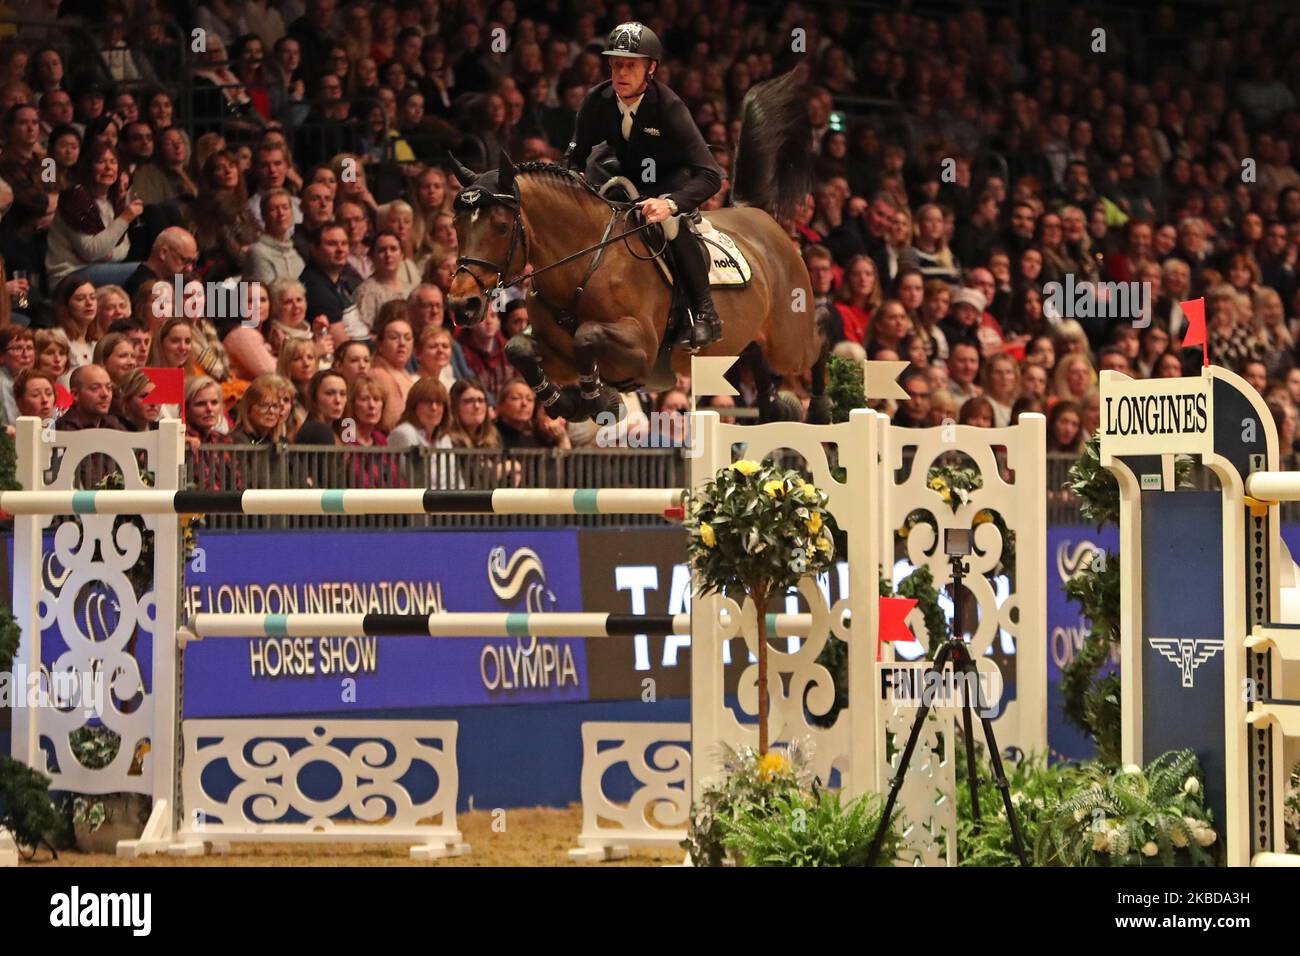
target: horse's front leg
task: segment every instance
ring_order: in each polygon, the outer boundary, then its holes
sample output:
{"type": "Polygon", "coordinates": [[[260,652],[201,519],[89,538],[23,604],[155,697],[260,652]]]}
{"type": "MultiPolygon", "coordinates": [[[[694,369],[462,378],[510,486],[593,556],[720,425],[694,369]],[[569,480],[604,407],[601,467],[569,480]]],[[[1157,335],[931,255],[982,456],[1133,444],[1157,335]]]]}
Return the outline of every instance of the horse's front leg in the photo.
{"type": "Polygon", "coordinates": [[[589,321],[579,326],[574,335],[574,362],[578,377],[580,397],[584,410],[591,418],[612,412],[621,421],[626,411],[618,392],[602,380],[602,369],[608,370],[620,380],[644,381],[650,366],[650,351],[647,347],[647,331],[653,336],[653,328],[647,329],[644,322],[632,316],[625,316],[622,320],[612,323],[589,321]]]}
{"type": "Polygon", "coordinates": [[[581,414],[578,390],[572,386],[560,388],[547,375],[544,366],[549,359],[551,350],[547,344],[531,335],[520,332],[507,342],[506,353],[511,363],[533,390],[537,400],[552,418],[564,418],[570,420],[582,420],[575,417],[581,414]]]}

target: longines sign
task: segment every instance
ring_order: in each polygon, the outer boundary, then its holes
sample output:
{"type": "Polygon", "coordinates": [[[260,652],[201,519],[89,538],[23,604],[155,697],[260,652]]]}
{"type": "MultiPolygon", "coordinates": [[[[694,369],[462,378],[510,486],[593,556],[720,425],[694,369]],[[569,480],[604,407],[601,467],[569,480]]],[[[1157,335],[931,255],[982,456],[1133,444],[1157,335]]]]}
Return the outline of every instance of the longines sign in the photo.
{"type": "Polygon", "coordinates": [[[1150,454],[1157,440],[1162,453],[1204,453],[1210,450],[1211,436],[1210,379],[1198,377],[1135,381],[1116,372],[1102,372],[1100,403],[1103,461],[1108,456],[1150,454]]]}

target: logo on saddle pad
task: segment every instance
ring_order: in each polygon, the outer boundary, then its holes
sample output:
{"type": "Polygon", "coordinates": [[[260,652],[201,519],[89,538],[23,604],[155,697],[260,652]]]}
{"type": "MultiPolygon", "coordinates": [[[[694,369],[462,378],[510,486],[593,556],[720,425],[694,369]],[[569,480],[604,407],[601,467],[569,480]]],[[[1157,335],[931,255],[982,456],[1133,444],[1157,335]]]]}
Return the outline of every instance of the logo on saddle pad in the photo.
{"type": "Polygon", "coordinates": [[[1199,666],[1212,658],[1224,648],[1224,641],[1219,639],[1148,638],[1151,647],[1172,663],[1179,667],[1182,675],[1182,687],[1191,689],[1194,685],[1194,671],[1199,666]]]}
{"type": "Polygon", "coordinates": [[[643,131],[645,134],[658,137],[661,136],[661,132],[657,128],[649,127],[644,127],[643,131]]]}

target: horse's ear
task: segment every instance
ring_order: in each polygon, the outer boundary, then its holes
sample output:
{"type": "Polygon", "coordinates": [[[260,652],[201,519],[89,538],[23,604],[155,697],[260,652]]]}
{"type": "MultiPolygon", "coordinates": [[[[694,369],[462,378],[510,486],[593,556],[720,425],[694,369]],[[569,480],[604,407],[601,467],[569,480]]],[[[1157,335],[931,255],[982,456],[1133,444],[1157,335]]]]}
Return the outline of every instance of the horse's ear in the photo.
{"type": "Polygon", "coordinates": [[[498,188],[504,192],[513,189],[513,185],[516,171],[514,165],[511,160],[506,151],[502,149],[500,155],[498,178],[498,188]]]}
{"type": "Polygon", "coordinates": [[[463,187],[468,187],[474,184],[477,178],[477,174],[465,166],[448,150],[447,156],[451,163],[453,171],[459,181],[463,187]]]}

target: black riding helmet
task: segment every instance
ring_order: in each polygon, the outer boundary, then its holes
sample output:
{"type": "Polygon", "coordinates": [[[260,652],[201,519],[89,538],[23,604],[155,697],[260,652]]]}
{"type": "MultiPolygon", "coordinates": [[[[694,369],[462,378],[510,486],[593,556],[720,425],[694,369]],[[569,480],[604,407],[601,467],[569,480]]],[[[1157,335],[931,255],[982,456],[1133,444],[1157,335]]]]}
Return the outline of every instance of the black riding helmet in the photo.
{"type": "Polygon", "coordinates": [[[610,33],[607,40],[607,48],[603,52],[603,56],[650,59],[659,62],[663,57],[663,48],[658,36],[641,22],[631,21],[617,25],[610,33]]]}

